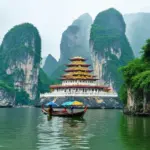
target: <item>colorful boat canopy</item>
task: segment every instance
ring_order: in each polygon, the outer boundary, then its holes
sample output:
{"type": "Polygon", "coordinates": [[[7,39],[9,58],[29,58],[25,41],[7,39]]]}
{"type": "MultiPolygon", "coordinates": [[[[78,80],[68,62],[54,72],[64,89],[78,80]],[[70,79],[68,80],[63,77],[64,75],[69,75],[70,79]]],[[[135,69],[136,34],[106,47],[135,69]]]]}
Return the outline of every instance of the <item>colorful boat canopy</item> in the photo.
{"type": "Polygon", "coordinates": [[[69,102],[65,102],[61,105],[64,106],[83,106],[83,103],[78,101],[67,101],[69,102]]]}
{"type": "Polygon", "coordinates": [[[52,102],[49,102],[45,105],[48,106],[58,106],[55,102],[51,101],[52,102]]]}
{"type": "Polygon", "coordinates": [[[72,104],[72,105],[77,106],[83,106],[83,103],[78,101],[74,101],[72,104]]]}
{"type": "Polygon", "coordinates": [[[65,102],[61,105],[64,106],[71,106],[72,105],[72,101],[68,101],[66,102],[65,102]]]}

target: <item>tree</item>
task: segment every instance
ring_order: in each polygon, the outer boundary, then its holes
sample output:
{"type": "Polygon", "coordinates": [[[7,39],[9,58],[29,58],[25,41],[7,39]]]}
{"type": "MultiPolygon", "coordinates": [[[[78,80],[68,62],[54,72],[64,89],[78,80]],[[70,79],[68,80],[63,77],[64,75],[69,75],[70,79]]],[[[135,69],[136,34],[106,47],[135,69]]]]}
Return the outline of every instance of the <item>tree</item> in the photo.
{"type": "Polygon", "coordinates": [[[145,62],[150,62],[150,39],[149,39],[145,42],[147,43],[143,46],[142,51],[143,54],[142,57],[145,62]]]}
{"type": "Polygon", "coordinates": [[[40,68],[39,77],[39,84],[38,89],[39,87],[39,92],[42,93],[50,92],[50,87],[49,86],[54,82],[51,81],[43,70],[43,69],[40,68]]]}
{"type": "Polygon", "coordinates": [[[29,99],[29,94],[27,94],[24,90],[18,91],[20,90],[16,90],[16,101],[15,101],[17,105],[19,104],[24,105],[28,105],[30,100],[29,99]]]}
{"type": "Polygon", "coordinates": [[[143,93],[143,109],[144,113],[146,110],[147,96],[148,92],[150,92],[150,70],[146,71],[145,71],[133,77],[132,81],[134,85],[135,86],[133,86],[135,90],[140,89],[142,89],[143,93]]]}
{"type": "Polygon", "coordinates": [[[150,58],[150,39],[148,39],[142,49],[142,57],[137,59],[135,59],[129,63],[124,67],[121,68],[122,74],[123,72],[124,82],[124,86],[121,90],[120,88],[120,99],[121,97],[124,101],[129,98],[126,91],[129,89],[132,95],[132,99],[130,96],[130,100],[131,100],[131,98],[134,103],[135,108],[137,105],[141,107],[141,103],[143,106],[143,112],[145,112],[147,110],[146,105],[148,100],[148,96],[150,95],[150,58]]]}
{"type": "Polygon", "coordinates": [[[128,63],[129,64],[121,68],[121,70],[123,73],[124,80],[125,82],[128,86],[132,86],[132,77],[133,77],[139,73],[143,71],[144,71],[145,67],[145,64],[142,63],[141,59],[137,59],[139,58],[135,59],[132,61],[128,63]]]}

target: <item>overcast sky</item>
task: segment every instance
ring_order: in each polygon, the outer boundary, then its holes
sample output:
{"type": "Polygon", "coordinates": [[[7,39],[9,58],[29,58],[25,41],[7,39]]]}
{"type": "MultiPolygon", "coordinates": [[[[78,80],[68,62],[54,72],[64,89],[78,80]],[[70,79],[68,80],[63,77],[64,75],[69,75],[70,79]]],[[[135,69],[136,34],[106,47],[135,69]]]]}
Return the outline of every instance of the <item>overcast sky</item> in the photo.
{"type": "Polygon", "coordinates": [[[38,29],[42,39],[42,55],[43,57],[49,55],[47,54],[52,54],[54,57],[58,59],[60,54],[60,50],[59,47],[62,33],[72,22],[74,20],[84,13],[88,13],[92,16],[93,20],[97,14],[101,11],[111,7],[113,7],[119,10],[122,14],[129,13],[133,13],[147,10],[146,11],[150,12],[150,0],[0,0],[0,40],[1,42],[5,33],[11,28],[15,25],[22,23],[27,22],[34,24],[38,29]]]}

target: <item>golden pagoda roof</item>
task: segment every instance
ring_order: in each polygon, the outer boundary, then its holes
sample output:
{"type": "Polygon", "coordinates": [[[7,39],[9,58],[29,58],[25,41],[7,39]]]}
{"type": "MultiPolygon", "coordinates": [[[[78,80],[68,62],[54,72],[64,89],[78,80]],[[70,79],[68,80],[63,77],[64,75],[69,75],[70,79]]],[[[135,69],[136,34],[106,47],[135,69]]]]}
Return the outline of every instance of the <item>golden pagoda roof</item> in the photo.
{"type": "Polygon", "coordinates": [[[76,70],[74,71],[78,70],[83,71],[88,71],[89,70],[87,66],[87,69],[86,67],[76,66],[72,66],[74,67],[70,67],[67,69],[65,70],[76,70]]]}
{"type": "Polygon", "coordinates": [[[85,64],[85,62],[81,61],[74,60],[76,61],[72,61],[71,64],[74,64],[81,65],[85,64]]]}
{"type": "Polygon", "coordinates": [[[85,72],[78,71],[74,72],[70,72],[64,75],[65,76],[75,76],[79,75],[82,76],[86,76],[91,77],[92,76],[89,72],[85,72]]]}
{"type": "Polygon", "coordinates": [[[88,68],[89,64],[88,66],[84,61],[76,60],[74,61],[70,61],[72,62],[66,65],[69,66],[87,66],[88,68]]]}
{"type": "Polygon", "coordinates": [[[67,71],[67,73],[63,75],[61,79],[64,80],[96,80],[95,76],[94,76],[89,72],[92,72],[92,70],[89,70],[88,66],[91,66],[88,64],[86,64],[85,59],[81,57],[74,57],[69,60],[71,61],[70,64],[66,65],[69,67],[65,70],[66,73],[67,71]]]}
{"type": "Polygon", "coordinates": [[[81,60],[79,61],[84,61],[87,60],[82,57],[78,56],[77,56],[70,59],[72,61],[81,60]]]}
{"type": "Polygon", "coordinates": [[[67,64],[66,66],[71,67],[76,66],[81,67],[79,66],[84,67],[89,67],[91,65],[87,64],[81,64],[77,63],[79,64],[75,63],[74,64],[70,63],[71,64],[67,64]]]}

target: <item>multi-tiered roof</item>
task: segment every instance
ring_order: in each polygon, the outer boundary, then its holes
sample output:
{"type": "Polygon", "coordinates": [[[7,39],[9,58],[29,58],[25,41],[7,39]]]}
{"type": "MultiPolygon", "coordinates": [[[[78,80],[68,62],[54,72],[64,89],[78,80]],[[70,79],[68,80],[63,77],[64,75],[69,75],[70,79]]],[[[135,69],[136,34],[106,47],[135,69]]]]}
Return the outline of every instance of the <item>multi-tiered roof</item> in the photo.
{"type": "Polygon", "coordinates": [[[94,70],[91,70],[87,67],[91,66],[85,62],[87,60],[81,57],[75,57],[70,59],[70,63],[65,66],[69,67],[65,70],[65,73],[66,74],[62,75],[61,79],[63,82],[66,81],[68,82],[65,84],[57,85],[51,85],[50,88],[54,90],[55,89],[64,89],[68,88],[70,89],[74,88],[87,89],[89,88],[95,90],[93,89],[97,89],[105,91],[109,91],[110,89],[109,87],[101,85],[96,85],[96,83],[94,84],[94,83],[97,79],[96,80],[96,76],[95,76],[90,73],[94,70]],[[85,81],[85,82],[80,82],[83,84],[75,84],[76,81],[85,81]],[[87,83],[93,82],[93,84],[91,85],[85,84],[85,83],[87,80],[87,83]],[[75,82],[72,84],[66,84],[69,82],[72,83],[73,80],[75,82]]]}
{"type": "Polygon", "coordinates": [[[85,63],[86,59],[85,59],[81,57],[73,57],[75,58],[71,58],[70,61],[71,61],[70,64],[65,65],[68,67],[65,71],[66,73],[62,76],[61,80],[90,80],[95,81],[98,79],[94,78],[96,77],[90,74],[93,71],[88,68],[90,65],[85,63]]]}

